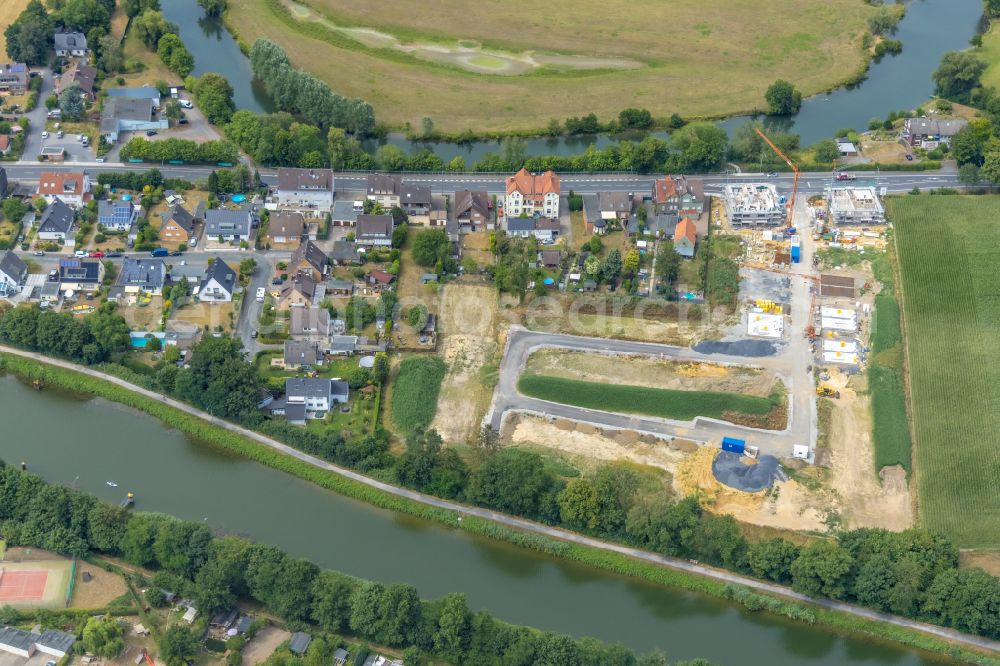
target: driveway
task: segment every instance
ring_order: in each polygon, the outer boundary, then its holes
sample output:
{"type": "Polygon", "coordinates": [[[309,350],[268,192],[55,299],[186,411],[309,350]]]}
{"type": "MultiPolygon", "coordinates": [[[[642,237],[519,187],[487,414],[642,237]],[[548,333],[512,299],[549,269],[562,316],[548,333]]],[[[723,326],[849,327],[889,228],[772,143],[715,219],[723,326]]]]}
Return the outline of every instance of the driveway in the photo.
{"type": "Polygon", "coordinates": [[[36,108],[25,115],[29,120],[29,127],[23,155],[23,160],[35,161],[40,153],[43,143],[40,133],[44,130],[48,111],[45,106],[45,99],[54,93],[54,83],[52,73],[48,67],[37,70],[42,78],[42,84],[36,108]]]}
{"type": "Polygon", "coordinates": [[[135,137],[148,138],[153,141],[171,138],[190,140],[201,143],[206,141],[219,140],[223,138],[216,129],[207,120],[200,110],[196,108],[182,110],[188,120],[188,125],[175,125],[168,129],[157,130],[157,135],[153,137],[147,137],[145,131],[127,132],[120,133],[118,141],[106,155],[106,162],[111,163],[116,163],[121,161],[119,156],[120,150],[130,139],[135,137]]]}

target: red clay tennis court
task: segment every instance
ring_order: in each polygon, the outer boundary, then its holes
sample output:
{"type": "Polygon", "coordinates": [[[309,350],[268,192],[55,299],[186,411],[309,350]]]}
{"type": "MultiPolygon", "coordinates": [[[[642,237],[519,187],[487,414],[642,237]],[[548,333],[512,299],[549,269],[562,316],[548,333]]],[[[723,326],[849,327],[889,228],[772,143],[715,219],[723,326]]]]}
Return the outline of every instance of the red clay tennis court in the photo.
{"type": "Polygon", "coordinates": [[[30,603],[43,601],[49,573],[44,570],[5,570],[0,566],[0,603],[30,603]]]}

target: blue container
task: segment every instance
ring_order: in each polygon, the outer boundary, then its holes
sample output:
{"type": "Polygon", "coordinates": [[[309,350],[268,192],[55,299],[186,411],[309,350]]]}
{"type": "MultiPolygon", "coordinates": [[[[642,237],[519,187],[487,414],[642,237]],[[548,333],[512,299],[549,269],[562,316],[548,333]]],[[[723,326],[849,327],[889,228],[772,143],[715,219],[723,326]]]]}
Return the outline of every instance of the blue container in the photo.
{"type": "Polygon", "coordinates": [[[128,194],[122,195],[122,200],[127,202],[132,200],[132,195],[128,194]]]}
{"type": "Polygon", "coordinates": [[[722,450],[742,455],[745,452],[746,444],[744,440],[728,437],[724,437],[721,446],[722,450]]]}
{"type": "Polygon", "coordinates": [[[791,245],[791,258],[793,263],[799,263],[801,258],[800,251],[800,246],[796,245],[791,245]]]}

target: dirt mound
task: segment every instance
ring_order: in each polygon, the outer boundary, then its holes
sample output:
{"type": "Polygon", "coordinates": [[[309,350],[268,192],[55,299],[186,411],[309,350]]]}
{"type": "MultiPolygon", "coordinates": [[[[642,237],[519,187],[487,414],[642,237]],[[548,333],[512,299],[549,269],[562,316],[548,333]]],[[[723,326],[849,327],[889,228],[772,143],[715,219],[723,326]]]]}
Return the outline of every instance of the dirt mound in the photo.
{"type": "Polygon", "coordinates": [[[671,448],[686,453],[693,453],[699,449],[699,445],[695,442],[689,440],[679,439],[675,439],[670,442],[671,448]]]}
{"type": "Polygon", "coordinates": [[[752,493],[768,489],[772,487],[779,471],[779,460],[771,455],[762,455],[758,461],[745,461],[741,455],[725,451],[721,451],[715,459],[712,466],[713,476],[722,483],[730,487],[752,493]]]}

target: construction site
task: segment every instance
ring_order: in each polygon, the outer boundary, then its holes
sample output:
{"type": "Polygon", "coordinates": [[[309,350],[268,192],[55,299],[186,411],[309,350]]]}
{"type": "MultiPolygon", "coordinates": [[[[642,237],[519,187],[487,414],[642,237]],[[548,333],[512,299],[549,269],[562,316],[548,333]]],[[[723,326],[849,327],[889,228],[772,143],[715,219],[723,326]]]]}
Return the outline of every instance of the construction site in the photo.
{"type": "Polygon", "coordinates": [[[726,185],[723,196],[728,221],[733,228],[743,227],[774,226],[783,225],[787,217],[785,197],[779,195],[775,186],[768,183],[741,183],[726,185]]]}
{"type": "Polygon", "coordinates": [[[865,187],[830,187],[827,198],[830,222],[835,225],[871,226],[885,224],[885,209],[874,186],[865,187]]]}

